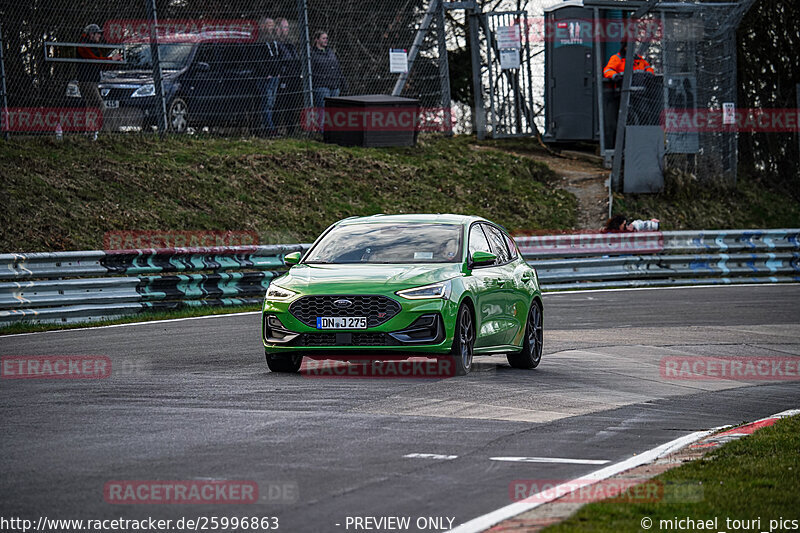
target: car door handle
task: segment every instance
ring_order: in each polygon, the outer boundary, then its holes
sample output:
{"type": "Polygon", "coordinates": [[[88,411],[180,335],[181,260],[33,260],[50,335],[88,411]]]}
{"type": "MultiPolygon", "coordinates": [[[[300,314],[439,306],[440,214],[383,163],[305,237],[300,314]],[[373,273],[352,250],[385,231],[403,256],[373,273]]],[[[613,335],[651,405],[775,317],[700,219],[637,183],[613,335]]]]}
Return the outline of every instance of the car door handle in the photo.
{"type": "Polygon", "coordinates": [[[494,281],[497,286],[502,287],[506,284],[507,280],[503,278],[495,278],[494,281]]]}
{"type": "Polygon", "coordinates": [[[527,274],[526,274],[521,277],[521,281],[525,283],[527,283],[531,281],[531,276],[527,274]]]}

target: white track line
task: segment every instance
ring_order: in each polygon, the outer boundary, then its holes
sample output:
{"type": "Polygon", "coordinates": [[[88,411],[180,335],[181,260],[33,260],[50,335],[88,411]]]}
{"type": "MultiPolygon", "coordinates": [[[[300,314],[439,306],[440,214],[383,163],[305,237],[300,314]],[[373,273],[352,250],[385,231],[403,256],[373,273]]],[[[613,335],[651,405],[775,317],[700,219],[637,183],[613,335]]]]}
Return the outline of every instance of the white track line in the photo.
{"type": "MultiPolygon", "coordinates": [[[[447,533],[474,533],[481,532],[503,521],[560,498],[569,493],[574,491],[576,486],[589,486],[622,472],[654,461],[662,456],[667,455],[698,441],[707,436],[732,426],[727,425],[704,431],[695,432],[676,439],[639,454],[624,461],[609,466],[554,487],[550,492],[552,496],[537,496],[534,501],[523,501],[514,503],[473,519],[458,526],[447,533]]],[[[755,423],[772,418],[782,418],[800,414],[800,409],[790,409],[753,422],[755,423]]]]}
{"type": "MultiPolygon", "coordinates": [[[[619,463],[614,464],[578,478],[584,486],[593,484],[630,469],[651,462],[664,455],[671,453],[711,434],[720,428],[716,428],[711,430],[695,432],[646,451],[619,463]],[[587,484],[585,480],[590,480],[587,484]]],[[[572,480],[551,489],[552,498],[536,498],[536,501],[524,501],[513,503],[464,523],[451,530],[451,533],[475,533],[483,531],[503,521],[535,508],[564,495],[574,489],[576,480],[572,480]]]]}
{"type": "Polygon", "coordinates": [[[606,464],[610,462],[609,460],[596,460],[580,459],[560,458],[538,457],[492,457],[489,459],[493,461],[514,462],[537,463],[579,464],[596,465],[606,464]]]}

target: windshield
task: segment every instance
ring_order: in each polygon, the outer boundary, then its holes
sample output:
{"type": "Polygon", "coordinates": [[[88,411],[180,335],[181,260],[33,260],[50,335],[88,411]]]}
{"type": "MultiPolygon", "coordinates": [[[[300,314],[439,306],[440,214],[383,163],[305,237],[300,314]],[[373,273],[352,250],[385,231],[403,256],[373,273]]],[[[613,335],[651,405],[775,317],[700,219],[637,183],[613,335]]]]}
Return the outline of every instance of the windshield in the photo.
{"type": "MultiPolygon", "coordinates": [[[[183,68],[186,64],[193,45],[190,43],[168,43],[159,45],[159,51],[162,69],[175,70],[183,68]]],[[[149,44],[137,44],[128,48],[126,56],[127,62],[126,67],[133,70],[152,70],[151,48],[149,44]]]]}
{"type": "Polygon", "coordinates": [[[452,263],[459,262],[461,258],[461,245],[462,227],[458,225],[436,224],[406,224],[372,223],[370,224],[351,224],[334,227],[311,251],[303,263],[327,264],[376,263],[380,264],[437,263],[452,263]]]}

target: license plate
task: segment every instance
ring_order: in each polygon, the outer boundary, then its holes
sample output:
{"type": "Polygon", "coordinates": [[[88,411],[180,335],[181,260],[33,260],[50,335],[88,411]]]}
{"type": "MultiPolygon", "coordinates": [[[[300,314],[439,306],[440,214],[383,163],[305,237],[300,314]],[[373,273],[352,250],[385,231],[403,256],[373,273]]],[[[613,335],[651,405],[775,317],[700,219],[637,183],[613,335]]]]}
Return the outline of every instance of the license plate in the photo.
{"type": "Polygon", "coordinates": [[[104,101],[104,104],[106,108],[119,108],[119,100],[108,100],[104,101]]]}
{"type": "Polygon", "coordinates": [[[316,329],[367,329],[367,317],[317,317],[316,329]]]}

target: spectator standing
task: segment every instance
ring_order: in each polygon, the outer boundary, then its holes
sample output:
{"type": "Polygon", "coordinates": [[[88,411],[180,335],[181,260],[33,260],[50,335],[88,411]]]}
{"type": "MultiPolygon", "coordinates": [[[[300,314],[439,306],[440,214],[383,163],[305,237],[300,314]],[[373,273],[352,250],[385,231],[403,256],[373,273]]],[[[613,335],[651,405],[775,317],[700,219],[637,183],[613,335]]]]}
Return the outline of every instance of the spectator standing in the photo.
{"type": "Polygon", "coordinates": [[[290,26],[287,18],[279,18],[276,31],[278,44],[280,51],[280,66],[281,78],[279,86],[276,106],[277,110],[276,121],[280,128],[286,132],[296,129],[299,123],[299,113],[303,105],[303,94],[300,57],[296,47],[290,38],[290,26]]]}
{"type": "MultiPolygon", "coordinates": [[[[101,64],[88,62],[79,62],[77,66],[77,79],[80,93],[86,105],[86,109],[98,109],[102,116],[106,107],[101,97],[98,86],[101,79],[101,64]]],[[[77,47],[77,56],[82,59],[95,61],[112,59],[106,48],[91,46],[98,44],[103,44],[102,30],[98,24],[89,24],[84,29],[79,42],[88,45],[77,47]]]]}
{"type": "Polygon", "coordinates": [[[324,31],[317,31],[314,36],[311,54],[311,67],[313,87],[314,105],[319,111],[319,124],[323,129],[325,97],[338,97],[340,92],[345,89],[345,80],[340,68],[338,60],[333,50],[328,48],[328,34],[324,31]]]}
{"type": "Polygon", "coordinates": [[[257,68],[258,86],[261,99],[261,120],[260,135],[271,136],[277,134],[273,120],[273,116],[278,88],[280,81],[280,50],[275,31],[276,27],[273,19],[264,17],[259,22],[259,53],[261,60],[257,68]]]}

